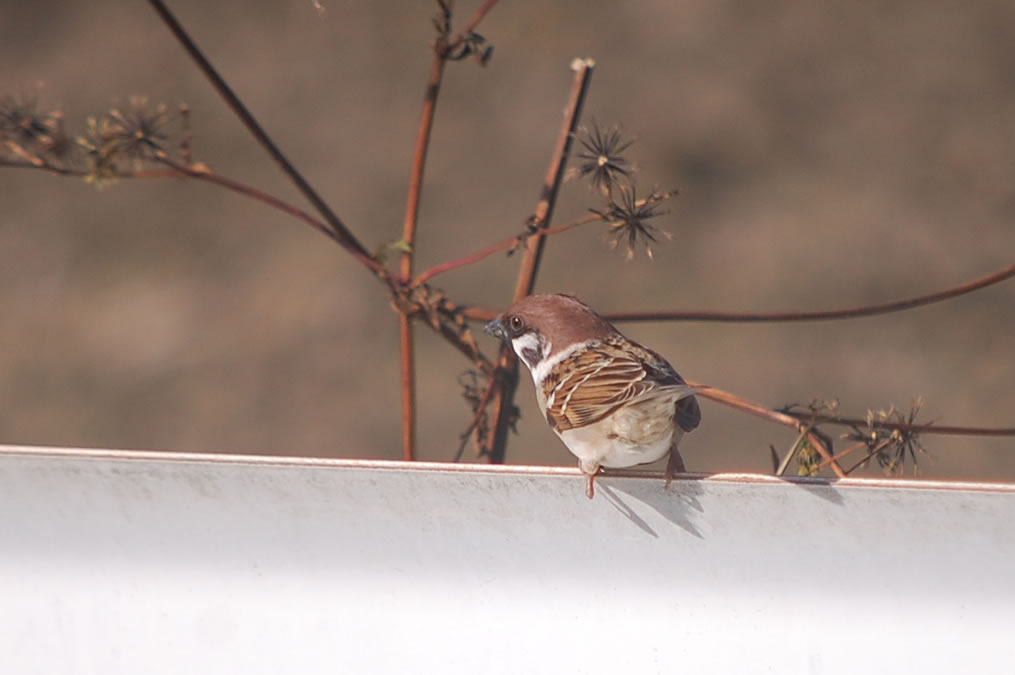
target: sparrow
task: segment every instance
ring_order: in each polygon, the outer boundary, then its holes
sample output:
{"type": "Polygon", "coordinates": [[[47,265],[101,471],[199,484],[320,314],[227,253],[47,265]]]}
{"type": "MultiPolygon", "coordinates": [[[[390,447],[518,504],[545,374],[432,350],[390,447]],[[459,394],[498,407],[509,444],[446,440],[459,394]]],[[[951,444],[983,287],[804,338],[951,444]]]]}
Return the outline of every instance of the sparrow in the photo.
{"type": "Polygon", "coordinates": [[[552,430],[577,458],[580,469],[587,477],[586,496],[594,497],[594,480],[601,467],[618,468],[653,462],[670,453],[665,474],[667,487],[675,474],[685,470],[677,445],[683,435],[699,426],[702,414],[693,393],[701,387],[689,386],[662,356],[630,339],[576,297],[563,294],[536,294],[523,298],[486,325],[485,331],[508,344],[532,374],[538,406],[552,430]]]}

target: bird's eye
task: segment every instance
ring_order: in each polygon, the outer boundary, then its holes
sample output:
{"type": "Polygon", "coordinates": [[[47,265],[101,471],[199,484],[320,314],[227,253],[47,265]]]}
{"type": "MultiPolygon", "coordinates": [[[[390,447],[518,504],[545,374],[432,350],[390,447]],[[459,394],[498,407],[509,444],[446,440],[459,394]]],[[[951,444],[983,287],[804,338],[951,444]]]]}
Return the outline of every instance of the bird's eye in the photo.
{"type": "Polygon", "coordinates": [[[514,335],[522,334],[524,327],[524,322],[519,316],[515,315],[510,317],[508,322],[510,330],[514,335]]]}

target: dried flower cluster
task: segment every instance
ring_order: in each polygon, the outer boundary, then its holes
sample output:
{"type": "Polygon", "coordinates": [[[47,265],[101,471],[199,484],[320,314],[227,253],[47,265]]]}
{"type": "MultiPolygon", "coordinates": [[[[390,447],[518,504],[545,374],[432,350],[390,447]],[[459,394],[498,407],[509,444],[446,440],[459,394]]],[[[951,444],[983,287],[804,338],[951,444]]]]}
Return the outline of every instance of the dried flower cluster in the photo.
{"type": "Polygon", "coordinates": [[[167,106],[163,104],[150,105],[145,97],[131,97],[128,107],[124,110],[113,108],[100,118],[88,117],[86,133],[77,140],[85,154],[88,164],[88,171],[85,180],[101,186],[114,181],[122,172],[125,161],[137,170],[145,161],[167,159],[166,149],[169,136],[165,129],[170,119],[167,106]]]}
{"type": "Polygon", "coordinates": [[[592,187],[608,198],[618,186],[629,186],[635,167],[621,154],[634,144],[634,140],[624,140],[617,126],[605,131],[594,122],[590,128],[582,128],[578,138],[583,148],[576,156],[582,161],[580,165],[569,172],[571,176],[588,179],[592,187]]]}
{"type": "Polygon", "coordinates": [[[611,248],[615,248],[623,242],[626,252],[626,259],[631,260],[635,257],[636,247],[639,242],[645,246],[646,254],[650,259],[654,257],[653,246],[659,236],[672,240],[672,234],[653,225],[649,220],[665,213],[658,208],[658,203],[670,197],[673,193],[661,193],[653,191],[644,199],[638,200],[633,184],[619,187],[619,199],[609,201],[605,210],[601,211],[592,208],[593,213],[598,214],[608,226],[607,234],[611,248]]]}
{"type": "MultiPolygon", "coordinates": [[[[852,443],[850,447],[833,456],[838,460],[857,450],[864,450],[864,456],[843,472],[850,474],[867,466],[874,459],[885,474],[896,475],[902,473],[907,462],[911,463],[914,473],[919,469],[918,456],[927,454],[920,442],[920,432],[916,420],[922,405],[922,399],[916,397],[906,413],[891,405],[886,409],[868,410],[863,423],[838,416],[838,400],[826,401],[816,400],[807,405],[791,404],[778,410],[796,417],[831,451],[833,446],[830,438],[818,429],[819,424],[834,424],[850,428],[839,437],[852,443]]],[[[795,453],[799,475],[816,476],[826,463],[804,434],[781,463],[773,447],[771,451],[778,474],[795,453]]]]}
{"type": "Polygon", "coordinates": [[[581,163],[568,171],[568,177],[588,180],[592,189],[601,194],[604,200],[604,207],[590,210],[601,218],[608,226],[606,237],[612,249],[623,244],[627,260],[633,260],[639,244],[643,245],[649,258],[654,256],[653,246],[661,236],[672,240],[672,234],[658,228],[648,221],[666,212],[658,208],[659,203],[675,195],[677,191],[661,192],[653,189],[646,198],[639,200],[633,180],[636,166],[623,155],[635,142],[624,138],[617,126],[605,130],[594,122],[590,127],[580,129],[577,139],[583,148],[576,154],[581,163]]]}
{"type": "Polygon", "coordinates": [[[893,404],[886,409],[867,411],[865,427],[854,426],[842,437],[866,446],[867,455],[852,468],[864,467],[872,458],[876,460],[880,468],[887,474],[901,474],[905,469],[906,462],[910,461],[914,474],[919,470],[918,456],[927,454],[920,441],[920,435],[918,431],[906,428],[916,424],[916,419],[923,404],[922,399],[917,398],[912,403],[908,412],[899,411],[893,404]]]}
{"type": "Polygon", "coordinates": [[[34,99],[6,96],[0,99],[0,163],[12,166],[30,166],[68,175],[80,175],[101,187],[116,181],[120,177],[140,169],[147,162],[168,160],[167,149],[171,140],[166,128],[172,118],[165,104],[150,105],[145,97],[132,97],[125,108],[114,107],[101,116],[87,118],[85,133],[72,142],[64,130],[62,114],[58,111],[41,114],[34,99]]]}
{"type": "Polygon", "coordinates": [[[60,160],[67,155],[72,146],[63,130],[63,117],[57,110],[43,115],[38,111],[36,99],[24,99],[13,96],[3,96],[0,100],[0,159],[26,162],[35,166],[44,166],[48,160],[60,160]]]}

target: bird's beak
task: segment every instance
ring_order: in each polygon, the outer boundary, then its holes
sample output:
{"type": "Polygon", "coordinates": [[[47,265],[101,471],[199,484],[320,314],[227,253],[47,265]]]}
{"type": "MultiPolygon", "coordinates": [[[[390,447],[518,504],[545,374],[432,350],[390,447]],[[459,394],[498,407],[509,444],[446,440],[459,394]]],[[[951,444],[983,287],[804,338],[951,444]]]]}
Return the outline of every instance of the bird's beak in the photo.
{"type": "Polygon", "coordinates": [[[506,332],[499,316],[488,323],[484,328],[485,332],[493,336],[502,341],[506,339],[506,332]]]}

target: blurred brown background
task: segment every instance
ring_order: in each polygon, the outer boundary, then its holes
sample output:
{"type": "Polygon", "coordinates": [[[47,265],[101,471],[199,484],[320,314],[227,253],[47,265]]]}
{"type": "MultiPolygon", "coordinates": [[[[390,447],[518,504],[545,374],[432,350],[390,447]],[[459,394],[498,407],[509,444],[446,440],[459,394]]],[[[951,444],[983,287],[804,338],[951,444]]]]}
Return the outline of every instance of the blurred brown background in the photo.
{"type": "MultiPolygon", "coordinates": [[[[675,239],[657,248],[656,260],[626,263],[593,226],[551,239],[538,288],[576,292],[601,311],[668,308],[742,310],[815,309],[876,302],[939,290],[1013,262],[1015,242],[1015,3],[938,1],[822,4],[788,0],[758,4],[689,0],[627,3],[501,3],[479,29],[497,47],[490,65],[451,64],[440,100],[422,208],[418,270],[516,232],[534,207],[559,124],[576,55],[597,59],[585,115],[633,134],[641,185],[682,190],[660,223],[675,239]]],[[[127,181],[101,192],[78,180],[2,168],[0,185],[0,442],[396,459],[399,455],[397,321],[380,286],[327,238],[258,204],[203,184],[173,180],[127,181]]],[[[323,1],[323,15],[307,0],[260,2],[176,0],[170,6],[282,148],[369,247],[399,237],[410,158],[430,54],[432,3],[323,1]]],[[[786,325],[643,324],[625,331],[669,357],[683,374],[773,405],[838,397],[846,414],[926,397],[924,419],[971,425],[1015,425],[1015,284],[1011,282],[964,298],[905,313],[845,322],[786,325]]],[[[7,2],[0,20],[1,90],[39,97],[42,109],[63,109],[70,131],[133,93],[192,108],[196,157],[220,172],[299,202],[295,192],[220,101],[145,3],[7,2]]],[[[421,455],[429,460],[448,460],[468,419],[455,378],[468,364],[424,328],[419,331],[421,455]]],[[[794,435],[706,402],[704,424],[683,446],[692,470],[769,470],[768,442],[784,451],[794,435]]],[[[1015,476],[1015,440],[929,437],[921,475],[1009,479],[1015,476]]],[[[438,280],[458,302],[500,306],[509,298],[519,258],[496,257],[438,280]]],[[[523,417],[508,456],[512,463],[572,464],[572,459],[539,419],[527,378],[518,390],[523,417]]],[[[596,203],[585,185],[570,183],[557,210],[558,223],[596,203]]],[[[460,22],[478,3],[458,7],[460,22]]]]}

